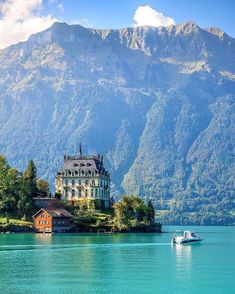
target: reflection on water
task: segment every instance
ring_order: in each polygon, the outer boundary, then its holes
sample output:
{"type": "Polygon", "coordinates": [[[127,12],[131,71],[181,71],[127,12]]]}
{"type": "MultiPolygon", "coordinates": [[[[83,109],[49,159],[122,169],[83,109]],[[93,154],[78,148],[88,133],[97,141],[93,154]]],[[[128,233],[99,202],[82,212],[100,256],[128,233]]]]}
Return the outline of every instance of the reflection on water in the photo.
{"type": "Polygon", "coordinates": [[[50,234],[43,234],[39,233],[41,234],[35,234],[35,239],[36,243],[40,243],[40,244],[42,243],[51,244],[52,240],[52,235],[50,234]]]}
{"type": "Polygon", "coordinates": [[[176,278],[179,279],[185,280],[190,279],[191,275],[192,255],[192,249],[191,245],[188,245],[172,244],[172,249],[175,255],[175,268],[176,278]]]}

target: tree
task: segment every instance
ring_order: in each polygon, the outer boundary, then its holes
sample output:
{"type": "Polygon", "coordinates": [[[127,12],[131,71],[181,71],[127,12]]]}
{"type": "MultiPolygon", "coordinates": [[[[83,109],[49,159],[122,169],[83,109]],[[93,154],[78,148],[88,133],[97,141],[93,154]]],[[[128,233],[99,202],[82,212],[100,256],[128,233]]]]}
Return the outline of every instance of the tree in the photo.
{"type": "Polygon", "coordinates": [[[114,204],[114,210],[115,214],[114,223],[117,229],[120,230],[128,231],[132,228],[137,227],[143,219],[145,215],[145,206],[143,200],[137,197],[132,195],[130,196],[124,195],[118,203],[114,204]]]}
{"type": "Polygon", "coordinates": [[[23,175],[25,176],[23,177],[30,179],[32,181],[36,180],[34,181],[36,181],[37,177],[37,169],[35,164],[33,160],[29,160],[28,165],[23,175]]]}
{"type": "Polygon", "coordinates": [[[41,197],[46,197],[50,195],[49,184],[48,182],[42,179],[38,179],[37,181],[37,185],[38,193],[41,197]]]}
{"type": "Polygon", "coordinates": [[[18,211],[21,217],[27,216],[31,216],[33,213],[34,206],[33,202],[32,193],[32,188],[30,180],[28,178],[22,177],[21,182],[21,188],[19,191],[19,200],[17,206],[18,211]]]}
{"type": "Polygon", "coordinates": [[[155,210],[152,204],[151,200],[149,200],[147,204],[146,211],[146,216],[147,222],[150,222],[148,223],[153,224],[155,221],[155,210]]]}
{"type": "Polygon", "coordinates": [[[121,231],[128,231],[132,230],[143,231],[159,231],[161,226],[159,224],[155,224],[155,210],[150,200],[146,205],[143,200],[138,197],[134,196],[129,196],[125,195],[127,196],[122,197],[120,201],[114,205],[114,210],[115,214],[114,221],[114,228],[115,228],[121,231]]]}
{"type": "Polygon", "coordinates": [[[30,195],[27,195],[32,198],[36,196],[37,196],[38,191],[37,184],[37,169],[35,163],[32,161],[34,160],[30,160],[26,169],[23,175],[24,181],[25,181],[23,185],[24,187],[26,193],[30,195]]]}
{"type": "Polygon", "coordinates": [[[0,154],[0,211],[5,214],[9,213],[13,213],[15,212],[15,208],[17,204],[18,198],[18,192],[20,188],[19,185],[19,181],[21,176],[19,172],[15,169],[10,167],[7,162],[4,156],[0,154]]]}

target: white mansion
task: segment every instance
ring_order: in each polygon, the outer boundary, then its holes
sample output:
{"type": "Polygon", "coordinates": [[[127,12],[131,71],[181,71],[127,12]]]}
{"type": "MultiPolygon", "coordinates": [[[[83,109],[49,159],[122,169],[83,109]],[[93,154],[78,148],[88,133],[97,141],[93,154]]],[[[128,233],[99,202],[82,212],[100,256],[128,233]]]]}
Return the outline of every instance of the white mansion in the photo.
{"type": "Polygon", "coordinates": [[[108,208],[110,204],[110,174],[105,168],[103,164],[103,156],[98,154],[97,156],[82,156],[81,146],[80,151],[78,156],[64,156],[64,163],[61,169],[57,172],[56,179],[56,192],[61,195],[61,199],[66,199],[70,201],[74,204],[76,200],[77,201],[82,198],[88,198],[101,200],[101,206],[104,208],[108,208]]]}

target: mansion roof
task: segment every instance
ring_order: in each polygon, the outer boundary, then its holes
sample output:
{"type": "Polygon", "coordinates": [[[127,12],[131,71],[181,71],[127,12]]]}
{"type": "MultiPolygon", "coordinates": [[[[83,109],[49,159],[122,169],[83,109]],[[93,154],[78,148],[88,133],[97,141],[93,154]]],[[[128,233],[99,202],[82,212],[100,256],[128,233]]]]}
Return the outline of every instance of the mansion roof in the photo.
{"type": "Polygon", "coordinates": [[[67,171],[71,172],[75,172],[76,174],[80,173],[85,174],[102,174],[106,176],[110,176],[108,172],[103,165],[103,160],[102,156],[98,155],[99,156],[91,156],[93,157],[85,156],[64,156],[64,161],[63,165],[59,171],[58,170],[58,174],[62,174],[67,172],[67,171]]]}

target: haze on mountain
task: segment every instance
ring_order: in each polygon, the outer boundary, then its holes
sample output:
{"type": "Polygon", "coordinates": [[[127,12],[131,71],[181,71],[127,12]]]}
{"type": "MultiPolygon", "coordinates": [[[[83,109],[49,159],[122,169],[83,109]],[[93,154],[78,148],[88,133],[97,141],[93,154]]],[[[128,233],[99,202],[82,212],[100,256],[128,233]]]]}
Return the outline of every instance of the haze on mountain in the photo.
{"type": "Polygon", "coordinates": [[[63,154],[75,154],[81,141],[87,153],[99,152],[105,154],[105,162],[112,175],[114,196],[126,193],[139,195],[145,199],[152,199],[156,207],[167,211],[162,218],[167,223],[208,223],[230,224],[235,223],[234,155],[235,40],[217,28],[201,29],[192,21],[183,24],[166,27],[141,27],[116,30],[102,30],[90,29],[77,25],[68,25],[64,23],[54,23],[49,29],[31,36],[28,41],[17,44],[0,51],[0,151],[7,156],[11,164],[23,169],[28,159],[34,158],[39,168],[39,175],[49,180],[53,185],[55,173],[62,163],[63,154]]]}

